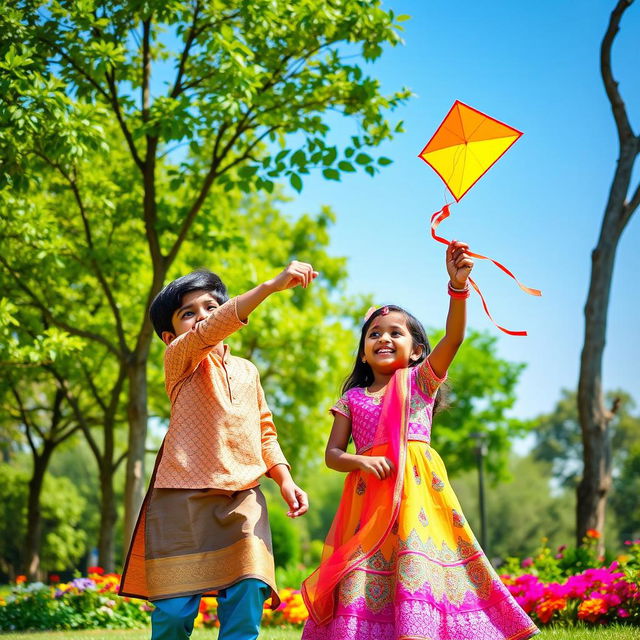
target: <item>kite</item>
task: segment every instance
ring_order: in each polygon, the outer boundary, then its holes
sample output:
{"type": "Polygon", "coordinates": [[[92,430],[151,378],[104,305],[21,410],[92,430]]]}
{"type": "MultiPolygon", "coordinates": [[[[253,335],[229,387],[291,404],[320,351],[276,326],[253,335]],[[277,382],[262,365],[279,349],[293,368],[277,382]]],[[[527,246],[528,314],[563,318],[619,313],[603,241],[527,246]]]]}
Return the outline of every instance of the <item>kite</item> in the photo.
{"type": "MultiPolygon", "coordinates": [[[[523,133],[457,100],[456,101],[432,137],[419,155],[439,175],[457,203],[519,138],[523,133]]],[[[436,230],[439,224],[450,215],[449,203],[432,215],[431,222],[431,235],[437,241],[449,245],[449,241],[437,235],[436,230]]],[[[541,292],[521,284],[511,271],[497,261],[479,254],[470,253],[472,257],[490,261],[516,281],[522,290],[531,295],[540,296],[541,292]]],[[[481,291],[473,279],[469,278],[469,282],[480,297],[486,314],[500,330],[510,335],[527,336],[527,331],[513,331],[500,326],[493,320],[481,291]]]]}

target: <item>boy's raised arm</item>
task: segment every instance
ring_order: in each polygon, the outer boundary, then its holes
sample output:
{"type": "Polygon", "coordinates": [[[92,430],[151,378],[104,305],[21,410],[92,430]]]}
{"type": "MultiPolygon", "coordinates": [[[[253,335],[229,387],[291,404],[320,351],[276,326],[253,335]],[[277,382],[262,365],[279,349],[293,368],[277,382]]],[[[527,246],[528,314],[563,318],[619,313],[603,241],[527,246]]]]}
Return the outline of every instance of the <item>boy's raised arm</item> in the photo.
{"type": "Polygon", "coordinates": [[[283,271],[274,278],[267,281],[261,284],[247,292],[237,297],[237,307],[238,316],[242,321],[246,321],[250,313],[271,294],[280,291],[299,286],[307,287],[316,278],[318,274],[310,264],[296,261],[292,261],[283,271]]]}

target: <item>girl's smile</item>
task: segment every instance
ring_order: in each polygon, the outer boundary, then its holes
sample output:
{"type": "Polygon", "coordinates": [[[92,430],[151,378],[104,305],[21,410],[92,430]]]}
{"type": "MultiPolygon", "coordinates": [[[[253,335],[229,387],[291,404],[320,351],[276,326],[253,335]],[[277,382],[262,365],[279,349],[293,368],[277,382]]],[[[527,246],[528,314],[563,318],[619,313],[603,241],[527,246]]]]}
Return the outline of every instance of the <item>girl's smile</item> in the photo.
{"type": "Polygon", "coordinates": [[[403,313],[397,312],[392,312],[385,315],[378,316],[373,322],[367,333],[364,343],[364,351],[363,356],[375,372],[384,373],[389,373],[403,367],[407,367],[411,359],[417,359],[420,355],[420,347],[414,348],[413,339],[406,325],[406,319],[403,313]]]}

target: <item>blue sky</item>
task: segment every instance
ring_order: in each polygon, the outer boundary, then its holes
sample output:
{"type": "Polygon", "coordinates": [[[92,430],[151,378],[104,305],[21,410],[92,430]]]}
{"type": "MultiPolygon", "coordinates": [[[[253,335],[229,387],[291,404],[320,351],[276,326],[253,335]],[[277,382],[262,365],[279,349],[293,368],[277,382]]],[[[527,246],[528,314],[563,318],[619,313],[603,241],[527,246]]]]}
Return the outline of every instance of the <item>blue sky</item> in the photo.
{"type": "MultiPolygon", "coordinates": [[[[617,137],[599,73],[599,48],[614,1],[473,2],[390,0],[385,6],[413,18],[405,23],[405,46],[388,50],[378,62],[366,66],[388,92],[406,85],[417,95],[390,118],[405,120],[405,132],[379,150],[395,162],[372,179],[365,175],[347,175],[341,183],[328,182],[319,175],[307,176],[303,190],[286,208],[294,215],[330,204],[339,218],[332,232],[332,252],[349,257],[349,291],[375,293],[378,303],[394,302],[410,308],[429,327],[443,327],[448,303],[443,245],[435,243],[428,235],[428,217],[445,203],[445,193],[439,177],[417,156],[456,98],[524,132],[523,136],[452,210],[454,215],[439,228],[444,237],[466,240],[474,250],[504,262],[526,284],[543,290],[543,298],[529,297],[491,264],[478,262],[473,274],[485,294],[495,319],[508,328],[529,330],[528,338],[506,337],[489,323],[475,295],[470,302],[470,326],[497,334],[500,356],[527,364],[518,389],[517,416],[530,417],[551,409],[564,388],[576,388],[584,326],[583,311],[589,280],[590,254],[596,242],[617,155],[617,137]]],[[[638,316],[640,309],[637,274],[640,270],[640,213],[628,225],[619,246],[610,305],[603,379],[606,389],[623,388],[640,400],[638,316]]],[[[636,132],[640,126],[640,91],[637,46],[640,30],[640,5],[627,10],[613,51],[614,71],[636,132]]],[[[333,140],[355,133],[351,122],[333,124],[333,140]]]]}

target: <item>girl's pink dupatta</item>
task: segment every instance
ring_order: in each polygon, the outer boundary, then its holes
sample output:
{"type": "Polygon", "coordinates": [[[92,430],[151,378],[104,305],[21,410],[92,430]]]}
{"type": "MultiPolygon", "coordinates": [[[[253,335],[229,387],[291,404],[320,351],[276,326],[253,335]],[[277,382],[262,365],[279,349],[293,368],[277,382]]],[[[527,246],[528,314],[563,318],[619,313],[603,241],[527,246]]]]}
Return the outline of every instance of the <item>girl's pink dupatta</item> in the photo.
{"type": "Polygon", "coordinates": [[[372,447],[363,455],[384,456],[393,462],[395,472],[388,479],[380,480],[371,474],[365,476],[366,488],[361,504],[361,515],[357,532],[346,528],[352,512],[357,483],[363,477],[362,472],[351,472],[347,476],[340,504],[324,545],[321,563],[317,570],[302,583],[302,595],[311,616],[316,624],[323,625],[331,620],[334,613],[335,589],[342,578],[376,552],[389,533],[396,521],[399,510],[403,484],[403,474],[406,452],[410,391],[410,369],[399,369],[393,374],[384,397],[382,410],[372,447]]]}

